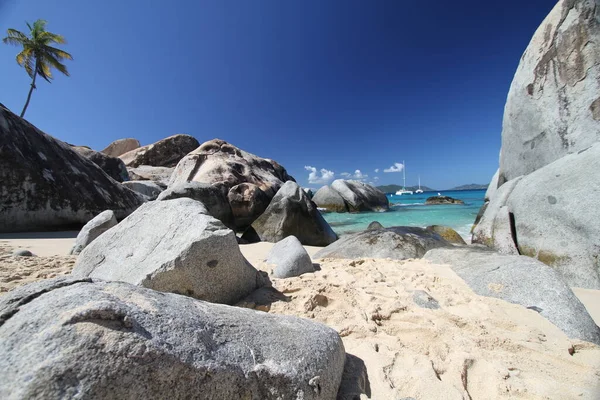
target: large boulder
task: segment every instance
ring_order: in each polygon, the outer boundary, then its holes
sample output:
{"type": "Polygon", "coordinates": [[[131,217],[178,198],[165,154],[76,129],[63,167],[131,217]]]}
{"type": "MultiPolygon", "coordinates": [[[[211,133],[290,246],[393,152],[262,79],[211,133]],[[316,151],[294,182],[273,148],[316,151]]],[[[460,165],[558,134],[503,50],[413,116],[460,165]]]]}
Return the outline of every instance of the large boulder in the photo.
{"type": "Polygon", "coordinates": [[[79,257],[72,273],[76,277],[89,277],[126,282],[160,291],[179,293],[212,302],[232,304],[257,288],[260,283],[260,275],[241,254],[234,232],[210,215],[202,203],[191,199],[182,198],[146,203],[115,227],[106,232],[85,248],[79,257]]]}
{"type": "Polygon", "coordinates": [[[331,188],[340,194],[340,195],[344,200],[349,212],[368,211],[376,211],[374,212],[387,211],[389,208],[389,201],[386,195],[381,191],[375,187],[359,181],[338,179],[331,184],[331,188]]]}
{"type": "Polygon", "coordinates": [[[106,210],[98,215],[86,224],[81,230],[77,236],[75,243],[69,254],[77,255],[94,240],[109,229],[117,225],[118,223],[113,211],[111,210],[106,210]]]}
{"type": "Polygon", "coordinates": [[[28,285],[0,298],[0,368],[2,375],[0,382],[0,399],[55,399],[74,398],[97,399],[189,399],[194,398],[217,399],[335,399],[341,380],[345,359],[344,345],[336,331],[326,326],[309,320],[204,302],[174,294],[165,294],[119,282],[107,282],[64,278],[28,285]]]}
{"type": "Polygon", "coordinates": [[[498,188],[499,178],[499,169],[498,169],[493,176],[484,196],[484,201],[487,202],[491,200],[498,188]]]}
{"type": "Polygon", "coordinates": [[[3,108],[0,108],[0,211],[0,232],[7,232],[71,228],[75,226],[82,226],[104,210],[112,209],[118,219],[124,218],[143,202],[136,194],[109,177],[99,166],[79,154],[68,145],[42,132],[29,123],[3,108]]]}
{"type": "Polygon", "coordinates": [[[122,160],[116,157],[112,157],[100,152],[95,151],[86,146],[72,146],[73,149],[79,154],[93,162],[101,168],[105,173],[118,182],[121,182],[129,180],[128,172],[122,160]]]}
{"type": "Polygon", "coordinates": [[[484,244],[500,251],[504,248],[513,246],[521,254],[536,258],[560,272],[571,286],[600,289],[600,215],[597,211],[598,197],[600,190],[600,142],[587,149],[564,157],[526,176],[509,181],[500,187],[491,201],[482,219],[474,231],[473,242],[484,244]]]}
{"type": "Polygon", "coordinates": [[[163,188],[167,188],[171,178],[174,168],[172,167],[156,167],[145,165],[141,165],[134,168],[127,168],[129,175],[129,179],[133,181],[151,181],[157,184],[163,188]]]}
{"type": "Polygon", "coordinates": [[[600,46],[600,4],[598,0],[560,0],[535,33],[521,60],[510,88],[504,113],[500,162],[500,184],[522,175],[528,174],[566,155],[585,149],[600,140],[600,46]]]}
{"type": "Polygon", "coordinates": [[[181,160],[175,169],[169,187],[193,181],[224,187],[229,199],[237,229],[242,230],[246,228],[261,214],[282,185],[287,181],[294,181],[293,177],[289,176],[284,168],[274,161],[262,158],[244,151],[222,140],[216,139],[204,143],[181,160]]]}
{"type": "Polygon", "coordinates": [[[299,240],[294,236],[288,236],[288,237],[276,243],[269,252],[266,259],[266,263],[274,265],[273,276],[276,278],[287,278],[299,276],[303,274],[315,271],[311,258],[299,240]]]}
{"type": "Polygon", "coordinates": [[[177,134],[161,140],[155,143],[132,150],[119,156],[124,162],[127,167],[137,167],[141,165],[148,165],[156,167],[173,167],[186,155],[198,147],[199,143],[194,137],[184,134],[177,134]]]}
{"type": "Polygon", "coordinates": [[[253,222],[252,226],[262,241],[277,242],[289,236],[295,236],[303,245],[320,246],[326,246],[336,241],[337,236],[322,216],[315,205],[308,197],[304,191],[296,182],[288,181],[281,188],[273,198],[268,207],[260,217],[253,222]]]}
{"type": "Polygon", "coordinates": [[[150,181],[129,181],[121,183],[125,186],[129,188],[129,189],[138,193],[148,200],[155,200],[160,195],[163,190],[161,186],[154,182],[150,181]]]}
{"type": "Polygon", "coordinates": [[[179,198],[190,198],[194,200],[202,202],[212,216],[224,223],[227,227],[234,228],[232,211],[226,195],[222,192],[224,188],[200,182],[188,182],[183,184],[173,185],[159,195],[157,200],[161,201],[179,198]]]}
{"type": "Polygon", "coordinates": [[[312,199],[312,200],[318,207],[326,210],[326,211],[343,213],[348,211],[346,203],[343,197],[336,191],[331,187],[326,185],[320,188],[315,194],[312,199]]]}
{"type": "Polygon", "coordinates": [[[128,152],[136,149],[141,146],[140,142],[136,139],[132,138],[127,138],[123,139],[119,139],[111,143],[104,149],[101,152],[109,156],[114,157],[118,157],[128,152]]]}
{"type": "Polygon", "coordinates": [[[399,260],[423,257],[427,251],[434,248],[452,246],[437,233],[423,228],[399,226],[387,228],[368,230],[354,234],[342,236],[339,240],[321,250],[314,255],[313,259],[326,258],[354,259],[361,258],[388,258],[399,260]]]}
{"type": "Polygon", "coordinates": [[[498,298],[524,306],[538,312],[563,331],[570,337],[600,344],[600,329],[594,322],[583,305],[574,294],[560,274],[541,262],[528,257],[521,256],[501,255],[493,251],[470,247],[448,249],[435,249],[428,252],[424,258],[435,263],[447,264],[479,295],[498,298]]]}

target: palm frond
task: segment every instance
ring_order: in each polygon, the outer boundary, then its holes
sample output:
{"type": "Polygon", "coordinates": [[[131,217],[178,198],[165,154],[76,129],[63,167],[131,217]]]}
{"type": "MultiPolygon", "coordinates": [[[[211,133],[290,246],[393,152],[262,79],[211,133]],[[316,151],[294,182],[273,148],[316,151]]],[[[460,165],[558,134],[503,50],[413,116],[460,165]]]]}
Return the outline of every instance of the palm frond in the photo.
{"type": "Polygon", "coordinates": [[[53,79],[50,66],[42,60],[41,59],[39,63],[38,61],[38,75],[40,76],[47,81],[50,82],[51,79],[53,79]]]}
{"type": "Polygon", "coordinates": [[[64,44],[66,43],[66,39],[61,35],[46,31],[42,31],[38,36],[38,39],[46,44],[54,43],[59,44],[64,44]]]}
{"type": "Polygon", "coordinates": [[[67,76],[70,76],[66,66],[60,62],[61,61],[52,54],[46,53],[42,56],[43,60],[42,64],[46,65],[50,64],[49,65],[56,69],[60,72],[67,76]]]}
{"type": "Polygon", "coordinates": [[[65,59],[71,60],[74,58],[69,53],[64,51],[60,49],[49,46],[44,46],[44,51],[52,55],[57,59],[61,61],[65,59]]]}

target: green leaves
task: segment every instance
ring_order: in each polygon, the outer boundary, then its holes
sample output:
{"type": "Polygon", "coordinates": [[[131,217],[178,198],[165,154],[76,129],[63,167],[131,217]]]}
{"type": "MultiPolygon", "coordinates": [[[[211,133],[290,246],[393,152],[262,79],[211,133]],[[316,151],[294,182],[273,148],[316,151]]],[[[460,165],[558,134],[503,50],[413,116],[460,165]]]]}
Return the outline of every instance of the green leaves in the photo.
{"type": "Polygon", "coordinates": [[[39,19],[32,24],[26,23],[29,30],[29,35],[14,29],[7,29],[7,35],[3,40],[4,43],[23,47],[23,49],[16,57],[17,63],[25,69],[28,75],[32,78],[37,74],[49,82],[53,78],[51,69],[53,68],[65,75],[69,76],[68,70],[62,62],[65,60],[73,60],[71,54],[58,48],[51,46],[54,44],[66,44],[65,38],[61,35],[46,31],[47,21],[39,19]]]}

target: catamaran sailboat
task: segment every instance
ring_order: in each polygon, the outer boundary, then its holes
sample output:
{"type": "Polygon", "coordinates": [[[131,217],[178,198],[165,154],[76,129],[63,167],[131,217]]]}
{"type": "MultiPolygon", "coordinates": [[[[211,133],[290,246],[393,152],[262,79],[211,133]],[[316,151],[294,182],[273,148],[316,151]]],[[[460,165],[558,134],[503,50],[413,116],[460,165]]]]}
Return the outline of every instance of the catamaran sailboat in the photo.
{"type": "Polygon", "coordinates": [[[397,191],[395,194],[398,195],[408,194],[412,195],[414,191],[406,190],[406,184],[405,167],[405,163],[403,160],[403,185],[402,189],[397,191]]]}
{"type": "Polygon", "coordinates": [[[421,189],[420,180],[420,174],[418,178],[418,183],[419,187],[418,190],[417,190],[414,192],[418,194],[423,193],[423,190],[421,189]]]}

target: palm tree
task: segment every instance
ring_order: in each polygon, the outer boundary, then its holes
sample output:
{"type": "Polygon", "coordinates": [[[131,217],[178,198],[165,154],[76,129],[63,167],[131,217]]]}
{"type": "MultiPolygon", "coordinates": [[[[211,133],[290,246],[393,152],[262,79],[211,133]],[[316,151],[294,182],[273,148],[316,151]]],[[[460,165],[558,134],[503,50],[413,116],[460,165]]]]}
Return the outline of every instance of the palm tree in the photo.
{"type": "Polygon", "coordinates": [[[23,117],[29,104],[33,90],[36,89],[36,78],[38,75],[49,82],[53,77],[50,68],[54,68],[67,76],[69,76],[66,66],[62,63],[65,59],[72,60],[72,56],[68,53],[50,45],[55,44],[64,44],[66,41],[63,36],[49,32],[45,30],[46,24],[45,20],[39,19],[32,24],[26,23],[30,31],[29,36],[15,29],[7,29],[8,36],[3,39],[4,43],[23,47],[23,49],[16,57],[16,61],[20,66],[24,67],[27,73],[32,79],[31,85],[26,102],[20,116],[23,117]]]}

